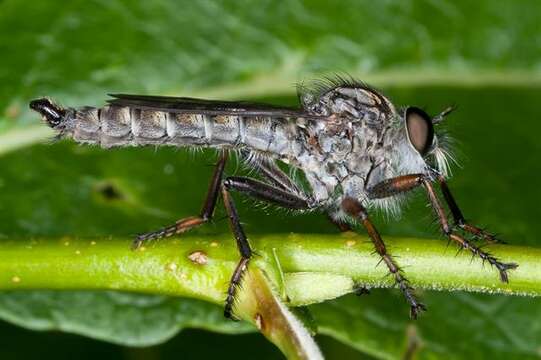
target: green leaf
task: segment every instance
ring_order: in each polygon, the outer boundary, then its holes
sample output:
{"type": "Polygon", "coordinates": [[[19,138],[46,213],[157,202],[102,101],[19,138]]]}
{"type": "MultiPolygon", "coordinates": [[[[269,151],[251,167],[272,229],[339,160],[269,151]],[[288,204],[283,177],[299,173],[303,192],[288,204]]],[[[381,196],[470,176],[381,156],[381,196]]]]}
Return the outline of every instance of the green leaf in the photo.
{"type": "MultiPolygon", "coordinates": [[[[26,108],[29,99],[48,94],[66,105],[101,105],[107,92],[117,91],[222,97],[265,96],[268,101],[293,103],[293,83],[321,72],[346,71],[387,88],[397,104],[418,104],[434,113],[455,102],[460,110],[449,119],[450,131],[457,137],[461,169],[457,168],[451,185],[467,217],[500,233],[511,244],[538,245],[538,185],[541,180],[538,112],[541,48],[537,21],[541,5],[538,1],[512,2],[376,2],[370,1],[266,3],[173,1],[80,1],[67,3],[55,0],[32,3],[15,0],[3,0],[0,5],[0,133],[0,239],[38,236],[61,237],[125,236],[155,228],[198,211],[206,186],[212,154],[196,155],[172,149],[131,149],[108,151],[62,144],[23,147],[48,135],[26,108]],[[432,84],[459,84],[454,87],[439,87],[432,84]],[[471,84],[498,86],[468,88],[471,84]],[[272,94],[288,94],[279,99],[272,94]]],[[[28,327],[71,331],[120,343],[140,345],[164,341],[180,328],[190,326],[229,332],[249,330],[219,320],[220,308],[199,302],[131,294],[30,292],[0,295],[0,317],[28,327]],[[88,310],[90,300],[97,310],[114,315],[114,335],[110,324],[88,310]],[[169,318],[164,323],[137,321],[147,315],[152,319],[169,318]],[[154,304],[147,307],[118,305],[122,297],[124,304],[154,304]]],[[[429,292],[423,295],[430,311],[414,325],[422,346],[418,354],[427,357],[445,356],[522,357],[540,354],[539,300],[429,292]]],[[[366,297],[350,297],[310,307],[321,331],[382,359],[401,357],[408,341],[407,307],[395,291],[381,289],[366,297]]],[[[279,212],[264,213],[245,204],[239,207],[249,234],[283,231],[330,233],[336,231],[316,214],[294,218],[279,212]]],[[[400,222],[379,218],[378,225],[383,235],[433,237],[436,233],[421,196],[416,197],[400,222]]],[[[198,231],[200,235],[227,232],[224,220],[198,231]]]]}
{"type": "Polygon", "coordinates": [[[404,305],[400,294],[382,290],[376,290],[366,297],[358,298],[352,295],[309,307],[319,326],[319,332],[332,336],[352,346],[377,358],[401,358],[406,352],[410,338],[418,345],[416,352],[421,359],[431,359],[448,357],[467,358],[484,358],[489,354],[497,358],[533,358],[539,356],[539,339],[541,333],[537,319],[541,316],[541,299],[503,297],[468,294],[458,292],[448,293],[427,292],[423,294],[424,301],[430,306],[428,313],[416,322],[408,320],[407,311],[399,308],[404,305]]]}
{"type": "Polygon", "coordinates": [[[125,293],[108,291],[97,292],[93,291],[20,291],[18,292],[5,292],[0,297],[0,317],[16,324],[35,330],[59,330],[83,335],[127,346],[147,346],[162,343],[184,328],[199,328],[224,333],[241,333],[254,330],[245,322],[233,322],[223,318],[223,310],[216,305],[193,299],[180,299],[162,296],[125,293]]]}

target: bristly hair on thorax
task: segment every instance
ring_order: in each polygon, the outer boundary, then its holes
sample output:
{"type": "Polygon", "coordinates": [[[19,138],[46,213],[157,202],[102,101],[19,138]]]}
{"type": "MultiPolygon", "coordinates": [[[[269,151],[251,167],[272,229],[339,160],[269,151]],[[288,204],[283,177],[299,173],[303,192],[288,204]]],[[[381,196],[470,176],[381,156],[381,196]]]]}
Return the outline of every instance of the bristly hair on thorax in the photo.
{"type": "Polygon", "coordinates": [[[362,89],[367,90],[375,94],[380,95],[382,91],[358,79],[347,73],[334,73],[332,74],[326,75],[321,78],[311,80],[306,83],[301,81],[296,84],[296,90],[299,103],[304,108],[320,97],[324,94],[336,88],[345,88],[362,89]]]}

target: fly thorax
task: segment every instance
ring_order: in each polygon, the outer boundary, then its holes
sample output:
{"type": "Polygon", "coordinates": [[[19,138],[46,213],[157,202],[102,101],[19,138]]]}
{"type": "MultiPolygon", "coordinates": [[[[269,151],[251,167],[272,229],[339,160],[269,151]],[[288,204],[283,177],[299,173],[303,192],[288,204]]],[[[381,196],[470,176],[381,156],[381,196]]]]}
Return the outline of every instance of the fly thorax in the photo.
{"type": "Polygon", "coordinates": [[[338,86],[330,89],[323,89],[317,93],[305,93],[301,99],[303,107],[312,113],[320,115],[329,116],[335,115],[356,122],[360,122],[375,128],[381,129],[395,113],[394,107],[390,101],[376,91],[367,87],[338,86]]]}

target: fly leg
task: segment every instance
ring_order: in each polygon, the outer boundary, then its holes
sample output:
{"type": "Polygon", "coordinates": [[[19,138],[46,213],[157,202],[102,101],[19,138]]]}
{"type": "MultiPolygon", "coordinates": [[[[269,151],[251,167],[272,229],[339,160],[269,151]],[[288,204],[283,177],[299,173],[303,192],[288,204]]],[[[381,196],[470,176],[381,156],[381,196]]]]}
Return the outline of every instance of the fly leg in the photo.
{"type": "Polygon", "coordinates": [[[268,160],[264,160],[257,164],[257,169],[262,176],[264,177],[277,187],[283,190],[296,194],[300,194],[302,193],[292,179],[283,171],[272,161],[268,160]]]}
{"type": "Polygon", "coordinates": [[[294,194],[257,180],[245,177],[228,177],[223,181],[222,190],[222,195],[227,214],[229,218],[232,231],[235,237],[241,258],[233,273],[227,293],[224,314],[228,318],[232,318],[233,307],[237,290],[247,269],[248,265],[253,253],[240,222],[238,214],[232,198],[229,191],[234,190],[264,201],[270,202],[291,209],[301,209],[310,207],[308,201],[294,194]]]}
{"type": "Polygon", "coordinates": [[[228,155],[225,151],[220,154],[220,157],[216,165],[210,182],[205,201],[199,216],[193,216],[178,220],[178,221],[171,225],[151,232],[138,235],[132,244],[132,248],[136,249],[146,242],[158,239],[172,236],[176,234],[182,233],[209,221],[210,221],[213,215],[222,180],[225,165],[227,160],[228,155]]]}
{"type": "Polygon", "coordinates": [[[476,226],[467,223],[452,194],[443,176],[438,176],[437,179],[440,185],[441,190],[448,206],[452,214],[455,226],[459,227],[464,231],[473,235],[475,238],[482,239],[489,243],[495,243],[500,242],[496,237],[496,236],[476,226]]]}
{"type": "Polygon", "coordinates": [[[244,177],[234,177],[229,177],[224,180],[224,186],[228,189],[232,189],[247,195],[266,202],[272,203],[279,206],[290,209],[302,210],[312,207],[311,201],[301,196],[276,187],[252,178],[244,177]]]}
{"type": "Polygon", "coordinates": [[[235,296],[238,288],[247,269],[250,260],[253,254],[250,245],[242,227],[239,218],[235,205],[225,184],[222,187],[222,195],[225,207],[229,220],[231,228],[236,240],[237,247],[240,253],[241,258],[235,269],[231,278],[227,293],[224,311],[224,317],[233,319],[232,313],[235,300],[235,296]]]}
{"type": "MultiPolygon", "coordinates": [[[[421,185],[425,187],[430,202],[435,212],[441,227],[442,231],[446,237],[459,245],[461,249],[467,249],[475,256],[479,257],[493,266],[499,271],[500,278],[502,282],[508,282],[508,276],[507,271],[519,266],[514,263],[504,263],[475,245],[470,241],[455,232],[448,220],[442,205],[436,194],[432,185],[432,178],[424,174],[413,174],[396,177],[383,181],[368,189],[370,198],[382,198],[405,192],[413,189],[421,185]]],[[[462,215],[446,186],[445,182],[441,178],[440,183],[444,195],[455,218],[455,221],[463,219],[462,215]]],[[[479,229],[472,227],[470,229],[479,229]]]]}
{"type": "Polygon", "coordinates": [[[376,251],[380,256],[382,260],[386,265],[393,276],[396,283],[410,305],[410,314],[411,318],[416,319],[419,313],[426,309],[425,305],[419,302],[414,293],[413,290],[408,281],[404,276],[400,268],[388,252],[384,243],[379,233],[369,218],[365,208],[357,200],[350,198],[345,198],[342,202],[342,207],[345,212],[351,216],[361,221],[373,243],[376,251]]]}
{"type": "MultiPolygon", "coordinates": [[[[289,192],[296,194],[302,197],[301,192],[298,188],[296,184],[292,181],[290,177],[283,172],[275,163],[269,161],[265,161],[258,164],[258,169],[261,174],[262,175],[271,182],[278,187],[289,192]]],[[[352,231],[352,229],[348,223],[340,221],[333,218],[329,215],[327,215],[328,220],[338,228],[342,232],[352,231]]]]}
{"type": "Polygon", "coordinates": [[[449,239],[455,241],[462,249],[467,249],[475,256],[480,257],[483,261],[487,261],[491,265],[497,268],[499,272],[501,282],[508,283],[508,277],[507,270],[518,268],[518,265],[514,263],[505,263],[501,262],[496,258],[473,244],[461,235],[455,233],[448,223],[445,212],[435,193],[431,183],[428,179],[423,178],[423,184],[425,187],[432,206],[439,220],[443,232],[449,239]]]}

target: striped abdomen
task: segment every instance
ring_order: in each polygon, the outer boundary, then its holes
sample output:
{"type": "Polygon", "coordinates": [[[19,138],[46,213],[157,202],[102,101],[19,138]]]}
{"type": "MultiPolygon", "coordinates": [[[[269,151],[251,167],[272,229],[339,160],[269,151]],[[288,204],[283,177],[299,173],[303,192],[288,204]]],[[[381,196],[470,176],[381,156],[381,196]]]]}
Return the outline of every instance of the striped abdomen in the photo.
{"type": "Polygon", "coordinates": [[[292,119],[265,117],[246,117],[225,115],[213,116],[209,115],[178,113],[135,109],[127,107],[109,106],[100,109],[87,107],[76,110],[70,114],[73,119],[67,119],[72,125],[65,129],[72,135],[73,139],[79,142],[96,144],[105,147],[154,145],[227,147],[238,146],[246,146],[254,150],[269,152],[279,155],[294,156],[293,144],[297,131],[297,127],[292,119]]]}

